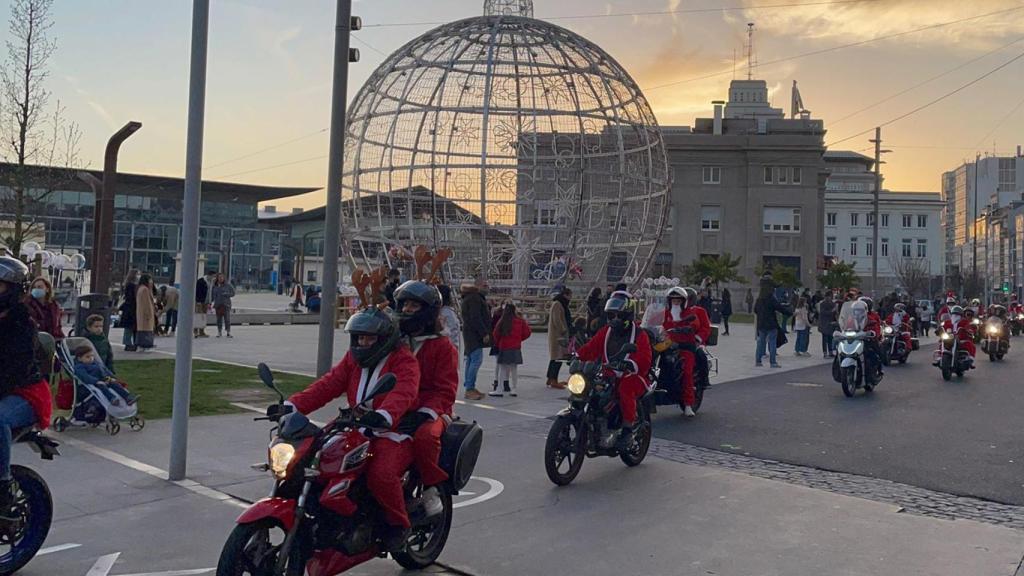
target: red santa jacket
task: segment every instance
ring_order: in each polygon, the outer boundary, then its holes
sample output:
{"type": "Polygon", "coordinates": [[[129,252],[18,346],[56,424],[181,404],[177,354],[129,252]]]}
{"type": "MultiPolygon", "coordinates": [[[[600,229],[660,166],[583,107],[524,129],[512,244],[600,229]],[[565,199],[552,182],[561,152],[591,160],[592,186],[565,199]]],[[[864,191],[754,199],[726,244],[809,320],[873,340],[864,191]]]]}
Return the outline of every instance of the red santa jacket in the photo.
{"type": "Polygon", "coordinates": [[[864,329],[865,332],[874,332],[876,340],[882,340],[882,334],[881,317],[876,311],[869,311],[867,315],[867,320],[864,329]]]}
{"type": "Polygon", "coordinates": [[[345,394],[350,407],[361,403],[382,375],[392,373],[397,379],[394,389],[388,393],[374,398],[372,408],[386,418],[394,429],[404,414],[412,408],[417,398],[420,378],[419,364],[408,348],[403,345],[394,350],[373,369],[361,368],[350,352],[330,371],[304,390],[290,397],[289,401],[301,413],[308,414],[324,406],[331,401],[345,394]]]}
{"type": "Polygon", "coordinates": [[[680,316],[681,320],[677,321],[673,319],[671,307],[666,309],[663,323],[663,327],[669,339],[677,343],[699,345],[707,341],[711,334],[712,327],[707,312],[700,306],[691,306],[682,310],[680,316]],[[670,330],[690,326],[694,330],[689,334],[674,332],[670,330]]]}
{"type": "MultiPolygon", "coordinates": [[[[636,345],[637,351],[626,356],[625,362],[632,364],[634,372],[646,382],[651,369],[652,361],[652,347],[646,332],[633,322],[631,326],[630,336],[628,341],[636,345]]],[[[577,352],[578,359],[585,361],[595,361],[600,360],[607,363],[611,357],[617,354],[619,350],[607,350],[611,330],[610,326],[604,326],[582,347],[577,352]]]]}
{"type": "MultiPolygon", "coordinates": [[[[901,320],[899,324],[899,330],[902,332],[906,332],[911,330],[911,327],[909,321],[910,318],[908,313],[904,312],[902,316],[901,320]]],[[[895,312],[888,315],[885,322],[891,326],[896,326],[896,320],[895,318],[896,314],[895,312]]]]}
{"type": "Polygon", "coordinates": [[[499,330],[500,322],[495,325],[492,334],[492,340],[499,351],[521,349],[522,342],[531,336],[532,332],[526,321],[521,318],[515,317],[511,329],[507,335],[502,335],[499,330]]]}
{"type": "MultiPolygon", "coordinates": [[[[965,332],[961,334],[956,334],[962,339],[973,339],[975,332],[975,326],[965,318],[961,318],[956,327],[956,332],[962,330],[965,332]]],[[[951,319],[947,319],[942,323],[943,331],[949,333],[955,333],[954,325],[951,319]]]]}
{"type": "Polygon", "coordinates": [[[413,339],[413,352],[418,362],[420,375],[418,395],[413,405],[414,410],[428,414],[434,419],[444,415],[452,416],[459,383],[458,366],[458,353],[448,338],[437,335],[413,339]]]}

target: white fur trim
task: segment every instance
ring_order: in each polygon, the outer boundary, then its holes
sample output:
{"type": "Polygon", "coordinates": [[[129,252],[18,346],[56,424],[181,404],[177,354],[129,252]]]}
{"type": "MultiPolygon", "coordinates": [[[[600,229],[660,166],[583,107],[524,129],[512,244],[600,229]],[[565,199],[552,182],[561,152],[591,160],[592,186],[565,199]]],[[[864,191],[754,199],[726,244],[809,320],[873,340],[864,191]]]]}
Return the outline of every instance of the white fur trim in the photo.
{"type": "Polygon", "coordinates": [[[422,407],[417,410],[417,412],[426,414],[430,416],[432,420],[437,420],[439,416],[435,411],[427,407],[422,407]]]}

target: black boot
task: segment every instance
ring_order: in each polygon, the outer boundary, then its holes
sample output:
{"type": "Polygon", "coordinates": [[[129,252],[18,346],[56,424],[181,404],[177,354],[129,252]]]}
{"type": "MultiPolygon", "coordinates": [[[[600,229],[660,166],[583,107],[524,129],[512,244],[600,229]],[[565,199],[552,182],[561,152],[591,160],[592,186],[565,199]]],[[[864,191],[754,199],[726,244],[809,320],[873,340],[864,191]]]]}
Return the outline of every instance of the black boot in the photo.
{"type": "Polygon", "coordinates": [[[626,453],[631,449],[634,437],[634,426],[628,425],[623,425],[620,431],[616,444],[616,449],[621,453],[626,453]]]}
{"type": "Polygon", "coordinates": [[[382,544],[385,550],[393,555],[404,550],[410,533],[410,529],[399,526],[387,525],[382,533],[382,544]]]}
{"type": "Polygon", "coordinates": [[[0,479],[0,520],[14,520],[19,516],[14,509],[18,493],[18,486],[15,480],[11,479],[0,479]]]}

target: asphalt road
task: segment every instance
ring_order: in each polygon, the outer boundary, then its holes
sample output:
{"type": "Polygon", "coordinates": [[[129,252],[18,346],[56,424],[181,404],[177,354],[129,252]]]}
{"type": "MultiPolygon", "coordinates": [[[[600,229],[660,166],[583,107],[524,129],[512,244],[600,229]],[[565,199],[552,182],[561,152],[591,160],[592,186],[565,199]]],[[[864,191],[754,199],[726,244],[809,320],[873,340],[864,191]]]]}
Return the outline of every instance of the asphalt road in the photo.
{"type": "Polygon", "coordinates": [[[1024,505],[1024,428],[1020,425],[1024,407],[1024,351],[1024,339],[1014,339],[1007,359],[993,364],[979,353],[977,368],[960,379],[944,382],[938,369],[931,365],[931,349],[928,345],[912,355],[907,365],[887,367],[884,380],[874,393],[845,398],[828,365],[781,373],[765,368],[764,376],[721,384],[708,391],[699,417],[685,421],[674,407],[663,407],[654,424],[655,436],[690,444],[802,465],[887,479],[954,494],[967,495],[1017,505],[1024,505]]]}

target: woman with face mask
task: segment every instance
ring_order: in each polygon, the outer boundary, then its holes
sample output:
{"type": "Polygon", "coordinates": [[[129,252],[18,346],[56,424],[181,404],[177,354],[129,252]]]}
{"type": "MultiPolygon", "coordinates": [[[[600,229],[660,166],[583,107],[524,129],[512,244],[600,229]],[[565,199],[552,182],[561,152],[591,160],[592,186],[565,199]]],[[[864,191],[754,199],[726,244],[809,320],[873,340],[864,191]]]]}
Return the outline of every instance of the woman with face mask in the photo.
{"type": "Polygon", "coordinates": [[[60,306],[54,301],[52,287],[49,281],[42,277],[37,277],[32,283],[30,289],[30,297],[27,304],[31,318],[35,324],[38,331],[50,334],[58,342],[64,338],[61,322],[62,312],[60,306]]]}

